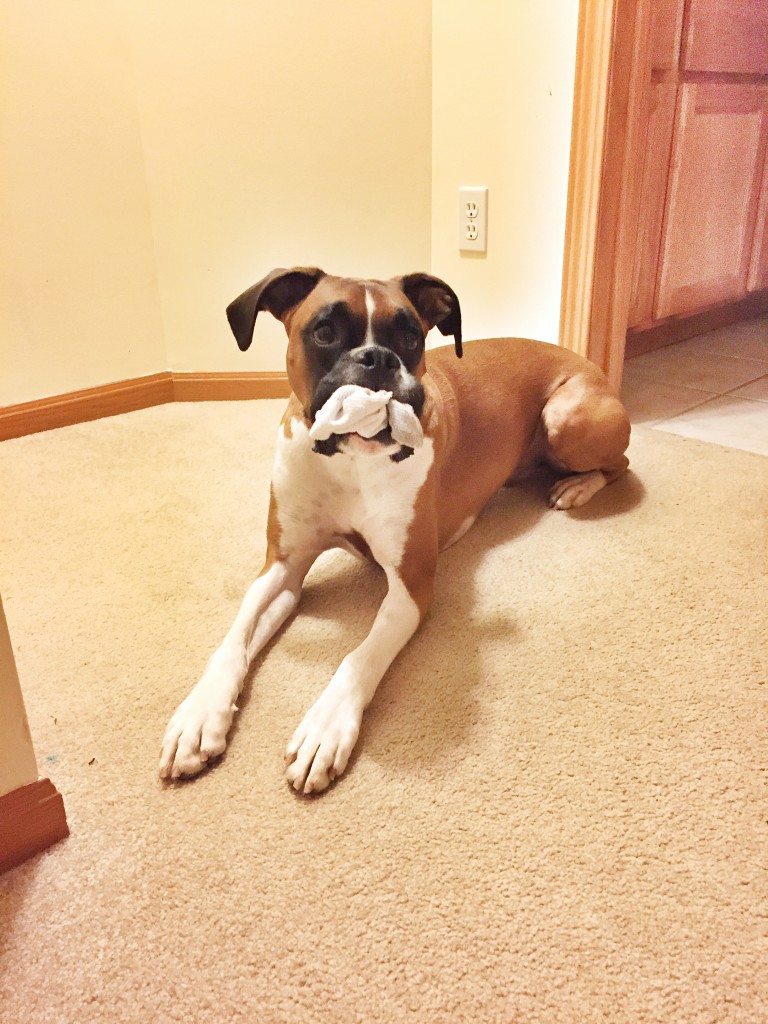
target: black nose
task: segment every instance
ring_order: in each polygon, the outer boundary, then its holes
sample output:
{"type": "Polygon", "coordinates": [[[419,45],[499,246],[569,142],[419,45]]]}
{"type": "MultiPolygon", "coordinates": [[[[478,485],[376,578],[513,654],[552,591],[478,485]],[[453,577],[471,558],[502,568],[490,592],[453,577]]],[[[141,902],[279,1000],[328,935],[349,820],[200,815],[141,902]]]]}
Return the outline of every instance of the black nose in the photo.
{"type": "Polygon", "coordinates": [[[370,372],[380,371],[397,371],[401,365],[399,358],[392,350],[379,345],[366,345],[350,352],[350,359],[370,372]]]}

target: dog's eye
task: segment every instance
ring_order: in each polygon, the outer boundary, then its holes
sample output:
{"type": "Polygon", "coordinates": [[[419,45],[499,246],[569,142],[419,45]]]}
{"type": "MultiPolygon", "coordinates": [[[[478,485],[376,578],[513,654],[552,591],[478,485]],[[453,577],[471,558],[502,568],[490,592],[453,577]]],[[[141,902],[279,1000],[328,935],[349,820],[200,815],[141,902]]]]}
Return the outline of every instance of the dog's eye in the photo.
{"type": "Polygon", "coordinates": [[[417,350],[421,343],[422,339],[418,331],[414,328],[410,328],[405,330],[404,339],[404,346],[406,350],[411,352],[417,350]]]}
{"type": "Polygon", "coordinates": [[[313,338],[318,345],[325,346],[333,344],[336,339],[336,334],[332,324],[326,322],[322,322],[315,327],[313,333],[313,338]]]}

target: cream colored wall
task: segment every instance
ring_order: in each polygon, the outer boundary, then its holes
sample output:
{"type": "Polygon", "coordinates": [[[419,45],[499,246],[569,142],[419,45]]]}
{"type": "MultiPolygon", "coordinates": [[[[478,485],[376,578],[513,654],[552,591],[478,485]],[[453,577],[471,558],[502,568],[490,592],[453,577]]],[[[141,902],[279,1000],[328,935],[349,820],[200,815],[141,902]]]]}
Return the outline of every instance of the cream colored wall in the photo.
{"type": "Polygon", "coordinates": [[[37,767],[22,697],[13,653],[1,600],[0,601],[0,796],[22,786],[30,784],[37,779],[37,767]]]}
{"type": "Polygon", "coordinates": [[[125,9],[133,51],[169,362],[175,370],[251,370],[284,368],[284,332],[270,316],[259,320],[256,342],[245,356],[239,352],[226,324],[224,309],[231,299],[275,266],[318,265],[333,273],[383,277],[428,267],[430,255],[430,58],[431,0],[291,0],[290,4],[227,0],[217,3],[191,3],[187,0],[126,0],[125,9]]]}
{"type": "Polygon", "coordinates": [[[281,326],[264,317],[248,355],[237,352],[222,313],[233,296],[275,265],[315,262],[334,272],[381,276],[427,268],[449,280],[463,299],[467,337],[506,332],[557,338],[578,0],[389,0],[294,0],[288,5],[225,0],[217,4],[148,0],[0,0],[0,93],[2,97],[0,227],[5,243],[0,251],[0,406],[168,369],[209,371],[283,368],[284,344],[281,326]],[[486,258],[460,256],[457,247],[457,189],[460,184],[488,184],[490,191],[489,250],[486,258]]]}
{"type": "Polygon", "coordinates": [[[3,240],[0,255],[0,406],[160,371],[166,362],[145,174],[130,53],[125,36],[109,0],[78,0],[77,4],[51,0],[0,0],[0,228],[3,240]]]}
{"type": "Polygon", "coordinates": [[[461,296],[466,338],[512,334],[557,342],[560,304],[578,13],[578,0],[436,0],[433,5],[432,238],[432,272],[446,279],[461,296]],[[483,184],[489,188],[487,255],[458,253],[458,186],[483,184]]]}
{"type": "Polygon", "coordinates": [[[0,406],[168,369],[205,371],[284,369],[284,334],[271,318],[260,322],[257,342],[245,357],[239,352],[226,326],[224,307],[237,293],[276,265],[317,264],[335,272],[378,276],[428,268],[430,251],[430,1],[426,0],[326,0],[268,4],[245,0],[193,4],[186,0],[24,0],[0,0],[0,56],[2,99],[0,222],[4,243],[0,257],[0,406]]]}

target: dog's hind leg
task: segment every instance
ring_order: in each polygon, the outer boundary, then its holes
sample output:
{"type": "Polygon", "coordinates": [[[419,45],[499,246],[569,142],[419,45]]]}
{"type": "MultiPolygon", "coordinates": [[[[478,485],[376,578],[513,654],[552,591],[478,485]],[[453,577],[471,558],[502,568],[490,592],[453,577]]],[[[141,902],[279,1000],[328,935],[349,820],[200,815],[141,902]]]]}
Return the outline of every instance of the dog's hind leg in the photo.
{"type": "Polygon", "coordinates": [[[549,399],[542,413],[542,423],[545,440],[544,457],[547,463],[558,471],[569,474],[554,485],[549,494],[549,504],[556,509],[568,509],[582,506],[601,489],[614,481],[625,472],[629,463],[625,453],[629,443],[630,423],[623,405],[610,391],[600,375],[599,388],[583,377],[571,378],[559,387],[549,399]]]}
{"type": "Polygon", "coordinates": [[[301,557],[268,558],[263,571],[247,592],[236,617],[224,640],[209,661],[201,678],[171,718],[162,743],[159,771],[162,778],[176,778],[197,774],[213,758],[223,753],[236,708],[236,702],[253,659],[297,607],[304,578],[316,556],[314,552],[301,557]]]}

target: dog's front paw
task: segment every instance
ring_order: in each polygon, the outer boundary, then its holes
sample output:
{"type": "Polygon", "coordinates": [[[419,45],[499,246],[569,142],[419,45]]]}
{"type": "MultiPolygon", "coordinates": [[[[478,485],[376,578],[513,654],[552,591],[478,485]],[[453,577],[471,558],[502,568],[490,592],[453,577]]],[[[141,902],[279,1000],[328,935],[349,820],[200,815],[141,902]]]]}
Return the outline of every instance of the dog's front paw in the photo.
{"type": "Polygon", "coordinates": [[[287,781],[295,790],[306,795],[326,789],[333,780],[343,773],[358,736],[364,707],[348,693],[336,693],[333,682],[307,713],[288,746],[285,757],[287,781]]]}
{"type": "Polygon", "coordinates": [[[163,739],[159,768],[160,777],[174,779],[199,773],[212,759],[221,755],[225,751],[228,731],[231,726],[236,706],[202,690],[195,689],[181,704],[170,720],[163,739]]]}

